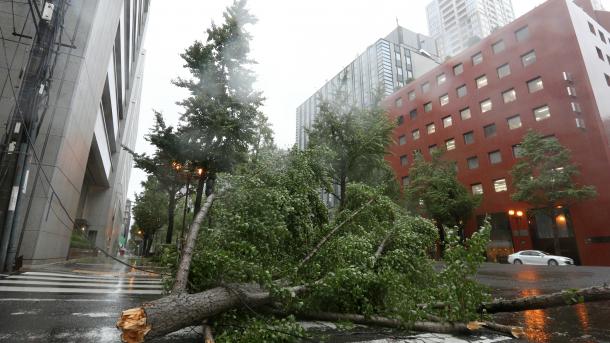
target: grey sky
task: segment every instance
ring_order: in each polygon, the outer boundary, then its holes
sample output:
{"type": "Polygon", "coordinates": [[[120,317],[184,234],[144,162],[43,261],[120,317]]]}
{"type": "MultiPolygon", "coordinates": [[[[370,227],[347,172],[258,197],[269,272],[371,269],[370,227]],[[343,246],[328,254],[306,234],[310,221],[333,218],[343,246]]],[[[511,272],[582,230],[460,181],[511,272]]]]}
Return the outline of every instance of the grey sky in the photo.
{"type": "MultiPolygon", "coordinates": [[[[385,36],[396,27],[396,20],[403,26],[414,31],[428,34],[425,7],[429,0],[415,0],[249,0],[249,9],[260,21],[249,29],[253,37],[251,44],[251,57],[259,62],[254,68],[258,76],[257,89],[263,91],[266,99],[264,110],[273,126],[276,144],[281,147],[291,147],[295,142],[295,111],[298,106],[359,54],[378,39],[385,36]]],[[[169,82],[177,76],[186,76],[179,54],[195,40],[205,40],[205,32],[212,20],[221,23],[223,11],[233,0],[153,0],[151,4],[147,33],[144,46],[147,51],[138,135],[136,152],[152,152],[143,138],[153,123],[152,108],[161,111],[169,124],[175,125],[182,109],[174,104],[188,95],[169,82]]],[[[516,16],[520,16],[540,4],[543,0],[512,0],[516,16]]],[[[140,190],[140,182],[146,177],[142,171],[134,169],[131,176],[129,197],[140,190]]],[[[610,0],[603,0],[604,6],[610,9],[610,0]]]]}

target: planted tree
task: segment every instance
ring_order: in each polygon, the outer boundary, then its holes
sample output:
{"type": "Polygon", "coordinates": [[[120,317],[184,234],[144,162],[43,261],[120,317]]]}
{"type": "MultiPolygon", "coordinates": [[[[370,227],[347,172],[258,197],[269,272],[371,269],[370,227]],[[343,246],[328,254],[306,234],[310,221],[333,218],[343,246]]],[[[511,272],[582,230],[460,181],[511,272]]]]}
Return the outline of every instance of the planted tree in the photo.
{"type": "Polygon", "coordinates": [[[352,103],[344,87],[340,87],[336,92],[332,100],[322,100],[316,119],[309,133],[309,146],[324,149],[328,152],[326,162],[330,167],[333,183],[338,186],[339,194],[331,193],[340,203],[339,209],[343,208],[346,201],[346,190],[348,182],[361,182],[371,185],[384,187],[387,192],[396,194],[397,186],[393,173],[384,158],[392,141],[391,135],[394,125],[387,115],[385,110],[376,105],[364,109],[352,103]]]}
{"type": "Polygon", "coordinates": [[[175,167],[181,164],[185,157],[181,138],[172,126],[167,126],[161,113],[155,111],[155,123],[153,127],[145,138],[156,150],[153,155],[135,153],[124,146],[122,147],[133,155],[135,167],[141,169],[154,176],[157,181],[159,189],[165,191],[167,198],[167,225],[166,244],[172,243],[174,220],[177,196],[184,183],[177,172],[175,167]]]}
{"type": "Polygon", "coordinates": [[[426,161],[421,154],[417,154],[409,173],[409,183],[405,189],[405,196],[410,207],[428,218],[433,219],[438,230],[440,243],[440,251],[442,255],[445,242],[445,228],[457,227],[459,236],[464,239],[464,229],[466,222],[473,216],[474,210],[480,205],[481,197],[473,195],[458,181],[455,162],[442,159],[442,152],[433,153],[431,161],[426,161]]]}
{"type": "Polygon", "coordinates": [[[133,216],[138,233],[143,239],[143,255],[148,255],[150,250],[152,241],[154,236],[158,230],[167,224],[167,207],[168,205],[166,196],[162,192],[161,186],[157,179],[153,176],[148,176],[147,180],[141,183],[143,189],[140,193],[135,195],[135,200],[133,208],[133,216]]]}
{"type": "Polygon", "coordinates": [[[511,171],[514,192],[511,196],[513,200],[527,203],[534,207],[534,211],[542,212],[551,219],[555,254],[561,254],[561,248],[559,240],[559,235],[556,217],[560,208],[568,208],[572,204],[596,196],[595,187],[579,185],[574,179],[579,173],[577,166],[572,162],[569,150],[560,144],[556,137],[545,137],[533,131],[529,131],[524,137],[519,147],[520,155],[518,160],[511,171]]]}
{"type": "MultiPolygon", "coordinates": [[[[189,91],[189,97],[179,103],[184,109],[182,116],[183,124],[180,129],[187,143],[184,148],[190,159],[206,169],[207,195],[212,194],[216,173],[231,171],[237,165],[245,161],[251,148],[260,148],[266,140],[271,139],[266,118],[258,109],[264,100],[261,93],[252,88],[256,78],[250,67],[256,62],[248,57],[250,36],[246,29],[247,25],[255,23],[256,19],[247,10],[245,0],[235,1],[223,14],[224,22],[220,25],[213,24],[207,31],[206,42],[196,41],[181,55],[191,75],[190,79],[177,78],[173,84],[189,91]]],[[[196,193],[195,212],[200,208],[205,179],[200,179],[196,193]]]]}

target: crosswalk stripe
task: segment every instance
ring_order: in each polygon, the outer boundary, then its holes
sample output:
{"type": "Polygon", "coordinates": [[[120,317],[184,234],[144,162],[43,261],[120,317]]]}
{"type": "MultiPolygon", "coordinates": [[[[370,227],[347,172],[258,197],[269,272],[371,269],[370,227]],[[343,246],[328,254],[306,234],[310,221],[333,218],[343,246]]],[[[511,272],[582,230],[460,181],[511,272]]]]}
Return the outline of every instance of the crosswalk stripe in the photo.
{"type": "Polygon", "coordinates": [[[8,279],[36,280],[47,281],[72,281],[98,283],[115,283],[120,282],[134,284],[162,284],[162,280],[145,280],[133,281],[130,279],[117,279],[113,280],[107,279],[102,280],[83,278],[62,278],[46,276],[37,276],[19,275],[15,275],[7,278],[8,279]]]}
{"type": "MultiPolygon", "coordinates": [[[[57,273],[39,272],[26,272],[20,275],[44,276],[60,277],[71,278],[96,279],[109,280],[116,280],[120,277],[115,277],[111,276],[107,277],[99,276],[92,276],[72,274],[57,273]]],[[[148,280],[159,280],[159,278],[143,277],[132,277],[138,281],[143,280],[141,281],[148,280]]],[[[123,276],[121,278],[133,278],[130,276],[123,276]]]]}
{"type": "Polygon", "coordinates": [[[114,288],[118,286],[121,287],[125,287],[131,289],[138,289],[142,288],[155,289],[162,289],[162,285],[139,284],[123,283],[104,283],[68,282],[46,281],[24,280],[20,280],[7,279],[3,280],[0,280],[0,284],[12,284],[33,285],[56,286],[76,286],[99,287],[109,287],[114,288]]]}
{"type": "Polygon", "coordinates": [[[162,294],[162,290],[141,290],[119,289],[114,290],[110,289],[82,288],[71,288],[49,287],[32,287],[10,286],[0,286],[0,291],[11,292],[32,292],[55,293],[71,293],[94,294],[162,294]]]}

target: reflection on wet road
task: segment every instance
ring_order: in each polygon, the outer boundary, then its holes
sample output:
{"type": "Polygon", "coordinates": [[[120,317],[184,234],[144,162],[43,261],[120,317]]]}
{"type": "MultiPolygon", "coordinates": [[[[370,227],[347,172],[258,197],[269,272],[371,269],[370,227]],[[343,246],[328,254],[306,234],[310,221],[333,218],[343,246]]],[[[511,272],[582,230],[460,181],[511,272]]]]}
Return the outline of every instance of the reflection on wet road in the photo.
{"type": "MultiPolygon", "coordinates": [[[[531,310],[515,313],[506,313],[498,314],[494,317],[499,323],[522,326],[525,330],[527,341],[542,343],[569,342],[588,343],[610,341],[610,302],[599,302],[539,310],[531,310]]],[[[588,287],[603,284],[610,281],[610,268],[600,267],[561,267],[485,264],[477,276],[481,282],[491,287],[492,294],[496,297],[511,298],[532,296],[556,292],[564,289],[588,287]]]]}

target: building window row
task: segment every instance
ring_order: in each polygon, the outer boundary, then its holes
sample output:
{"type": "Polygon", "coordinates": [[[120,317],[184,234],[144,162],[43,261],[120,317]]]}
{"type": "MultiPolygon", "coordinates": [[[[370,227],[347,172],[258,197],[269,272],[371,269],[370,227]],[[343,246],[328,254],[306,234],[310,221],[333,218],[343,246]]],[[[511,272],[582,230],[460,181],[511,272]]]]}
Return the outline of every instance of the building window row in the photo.
{"type": "Polygon", "coordinates": [[[600,39],[604,44],[609,43],[610,43],[610,37],[608,37],[608,43],[604,34],[601,30],[596,30],[595,26],[590,22],[588,22],[589,28],[591,32],[593,35],[597,35],[597,31],[599,34],[600,39]]]}
{"type": "MultiPolygon", "coordinates": [[[[508,190],[507,183],[505,178],[501,178],[503,179],[497,179],[492,181],[493,187],[495,192],[499,193],[500,192],[505,192],[508,190]]],[[[483,187],[481,183],[471,184],[471,190],[474,195],[483,195],[483,187]]]]}

